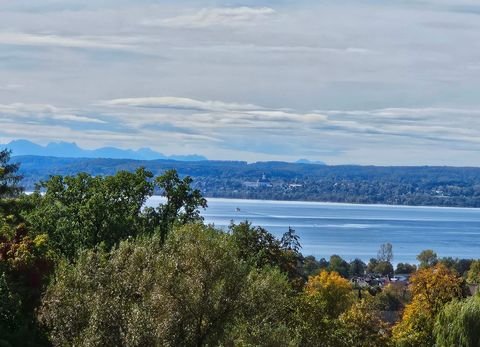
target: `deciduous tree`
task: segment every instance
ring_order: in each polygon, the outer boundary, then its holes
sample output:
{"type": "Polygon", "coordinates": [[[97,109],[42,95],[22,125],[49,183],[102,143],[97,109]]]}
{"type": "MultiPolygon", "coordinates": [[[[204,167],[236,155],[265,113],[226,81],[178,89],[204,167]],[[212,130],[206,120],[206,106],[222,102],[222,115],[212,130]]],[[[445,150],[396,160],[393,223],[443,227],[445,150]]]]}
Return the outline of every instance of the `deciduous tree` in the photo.
{"type": "Polygon", "coordinates": [[[191,177],[180,178],[176,170],[167,170],[163,175],[159,176],[155,179],[155,184],[160,189],[163,196],[167,199],[166,203],[160,205],[156,210],[160,218],[159,228],[161,237],[164,243],[169,232],[176,222],[181,225],[197,221],[203,220],[200,214],[200,208],[207,208],[207,203],[206,199],[202,197],[201,192],[197,189],[193,189],[191,185],[193,181],[191,177]]]}
{"type": "Polygon", "coordinates": [[[434,346],[433,326],[436,315],[440,312],[444,305],[452,300],[463,296],[462,279],[453,271],[438,263],[435,267],[425,267],[416,272],[410,279],[410,289],[412,296],[412,302],[406,306],[401,322],[394,327],[393,336],[398,346],[434,346]]]}
{"type": "Polygon", "coordinates": [[[383,323],[374,307],[366,300],[362,300],[357,302],[349,309],[340,316],[339,323],[339,328],[342,332],[340,335],[340,340],[343,346],[360,347],[384,347],[389,345],[389,338],[387,325],[383,323]]]}
{"type": "Polygon", "coordinates": [[[445,305],[438,315],[435,323],[434,332],[436,340],[436,346],[441,347],[448,347],[452,346],[459,347],[476,347],[480,346],[480,297],[471,297],[463,301],[456,300],[445,305]]]}
{"type": "Polygon", "coordinates": [[[379,262],[391,262],[393,259],[393,249],[392,244],[388,243],[386,243],[381,245],[379,250],[377,254],[377,258],[379,262]]]}
{"type": "Polygon", "coordinates": [[[299,241],[292,228],[287,231],[280,240],[265,229],[257,226],[253,226],[247,221],[237,224],[231,224],[229,230],[235,243],[236,243],[240,258],[241,258],[259,268],[267,266],[277,267],[286,274],[296,289],[300,290],[303,288],[304,280],[302,272],[302,265],[303,257],[299,251],[300,247],[299,241]]]}
{"type": "Polygon", "coordinates": [[[432,250],[428,249],[429,250],[423,250],[418,256],[417,254],[417,259],[420,263],[419,268],[424,268],[433,266],[438,262],[438,258],[436,253],[432,250]]]}
{"type": "Polygon", "coordinates": [[[27,221],[37,230],[41,230],[48,234],[51,243],[58,253],[73,260],[79,250],[101,246],[109,250],[121,240],[139,235],[142,231],[142,217],[141,212],[146,200],[153,193],[153,185],[150,181],[152,174],[141,168],[133,173],[122,171],[113,176],[101,177],[93,177],[83,173],[76,176],[54,176],[39,185],[35,194],[27,198],[34,207],[32,211],[26,214],[27,221]]]}
{"type": "Polygon", "coordinates": [[[336,272],[332,272],[322,271],[319,275],[310,277],[305,287],[305,291],[306,295],[315,300],[322,303],[326,314],[332,317],[336,318],[352,304],[353,296],[352,287],[351,283],[336,272]]]}
{"type": "Polygon", "coordinates": [[[329,263],[328,270],[332,272],[336,272],[345,278],[348,278],[349,274],[350,267],[348,263],[341,257],[340,256],[335,254],[330,257],[329,263]]]}
{"type": "Polygon", "coordinates": [[[476,260],[474,261],[473,261],[467,274],[467,283],[474,284],[480,284],[480,260],[476,260]]]}

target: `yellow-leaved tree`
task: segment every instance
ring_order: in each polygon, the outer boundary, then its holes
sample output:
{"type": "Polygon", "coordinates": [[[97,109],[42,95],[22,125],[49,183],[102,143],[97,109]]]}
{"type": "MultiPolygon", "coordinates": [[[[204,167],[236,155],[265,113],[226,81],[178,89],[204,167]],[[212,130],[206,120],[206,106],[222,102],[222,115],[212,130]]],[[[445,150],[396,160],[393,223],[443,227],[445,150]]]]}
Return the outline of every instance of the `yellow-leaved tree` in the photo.
{"type": "Polygon", "coordinates": [[[332,317],[337,317],[351,306],[353,297],[352,296],[352,287],[349,281],[344,278],[337,272],[332,272],[322,271],[319,275],[310,277],[305,288],[305,292],[311,299],[315,299],[321,301],[324,307],[325,313],[332,317]]]}
{"type": "Polygon", "coordinates": [[[410,280],[410,289],[412,296],[412,302],[406,306],[402,319],[393,329],[393,337],[396,345],[401,347],[434,346],[435,344],[433,333],[433,328],[436,315],[439,313],[445,304],[456,298],[461,298],[463,294],[462,284],[463,280],[454,272],[441,264],[434,265],[436,266],[421,269],[412,276],[410,280]]]}
{"type": "Polygon", "coordinates": [[[354,304],[345,312],[340,316],[339,321],[343,330],[339,345],[355,347],[383,347],[388,346],[389,340],[389,330],[386,323],[381,320],[379,315],[371,301],[367,299],[363,299],[354,304]]]}
{"type": "Polygon", "coordinates": [[[301,346],[309,346],[334,347],[343,345],[342,338],[343,330],[339,320],[339,316],[350,308],[354,301],[354,296],[350,282],[342,277],[336,272],[332,272],[322,271],[320,274],[310,277],[304,289],[304,292],[299,296],[298,301],[295,320],[297,327],[297,333],[300,338],[299,342],[301,346]]]}

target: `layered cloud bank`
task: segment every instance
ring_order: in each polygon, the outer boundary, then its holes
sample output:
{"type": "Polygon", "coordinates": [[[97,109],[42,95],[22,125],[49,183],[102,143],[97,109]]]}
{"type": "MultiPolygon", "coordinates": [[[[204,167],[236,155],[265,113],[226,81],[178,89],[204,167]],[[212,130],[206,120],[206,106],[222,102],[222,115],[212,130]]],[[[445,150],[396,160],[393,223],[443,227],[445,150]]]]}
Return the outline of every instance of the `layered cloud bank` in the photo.
{"type": "Polygon", "coordinates": [[[305,157],[330,163],[395,164],[480,165],[480,102],[476,92],[480,87],[480,47],[478,40],[480,7],[473,1],[395,1],[383,4],[353,1],[335,2],[291,1],[244,1],[234,8],[221,0],[198,2],[163,1],[161,5],[151,1],[49,1],[33,6],[30,1],[5,2],[0,13],[0,143],[23,137],[45,144],[53,140],[74,141],[87,148],[110,146],[129,148],[149,147],[167,154],[199,153],[213,159],[270,160],[290,160],[305,157]]]}

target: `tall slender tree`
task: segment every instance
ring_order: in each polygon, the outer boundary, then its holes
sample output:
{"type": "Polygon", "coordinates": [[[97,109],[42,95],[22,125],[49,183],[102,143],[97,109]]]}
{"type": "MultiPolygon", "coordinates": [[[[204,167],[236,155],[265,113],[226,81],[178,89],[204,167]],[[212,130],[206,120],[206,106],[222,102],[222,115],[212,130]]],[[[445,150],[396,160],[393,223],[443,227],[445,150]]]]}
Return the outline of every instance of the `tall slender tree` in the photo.
{"type": "Polygon", "coordinates": [[[14,197],[22,192],[22,188],[18,185],[22,178],[22,176],[18,174],[19,164],[10,162],[11,158],[11,150],[5,149],[0,152],[0,199],[14,197]]]}

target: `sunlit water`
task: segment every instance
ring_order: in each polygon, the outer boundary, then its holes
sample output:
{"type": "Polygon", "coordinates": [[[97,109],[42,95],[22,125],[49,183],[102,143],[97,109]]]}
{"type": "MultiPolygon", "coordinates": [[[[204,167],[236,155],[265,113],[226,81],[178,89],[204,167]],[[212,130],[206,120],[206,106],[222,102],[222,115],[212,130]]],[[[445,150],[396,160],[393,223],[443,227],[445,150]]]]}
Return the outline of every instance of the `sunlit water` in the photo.
{"type": "MultiPolygon", "coordinates": [[[[217,227],[226,228],[232,220],[237,223],[246,220],[263,227],[280,237],[290,226],[295,229],[301,240],[303,254],[327,258],[333,254],[338,254],[348,260],[358,257],[366,261],[375,256],[380,245],[387,242],[393,244],[394,262],[416,262],[416,255],[425,249],[434,249],[440,257],[447,256],[466,258],[480,258],[480,209],[390,206],[378,205],[360,205],[325,203],[246,200],[218,199],[209,198],[208,202],[209,208],[202,213],[206,223],[214,223],[217,227]]],[[[147,205],[156,205],[161,201],[162,197],[152,197],[147,205]]]]}

